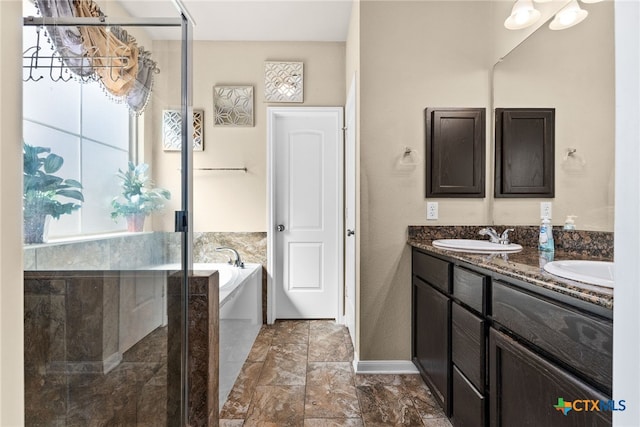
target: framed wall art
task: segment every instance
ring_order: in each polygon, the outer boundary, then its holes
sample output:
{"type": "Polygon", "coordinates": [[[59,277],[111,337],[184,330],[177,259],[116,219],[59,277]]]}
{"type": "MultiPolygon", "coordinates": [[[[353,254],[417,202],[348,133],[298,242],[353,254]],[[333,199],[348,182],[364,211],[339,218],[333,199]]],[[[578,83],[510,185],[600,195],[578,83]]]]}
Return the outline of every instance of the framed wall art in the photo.
{"type": "MultiPolygon", "coordinates": [[[[162,141],[164,151],[180,151],[182,146],[181,135],[182,119],[180,110],[163,110],[162,123],[162,141]]],[[[204,151],[204,110],[194,110],[193,113],[193,133],[193,151],[204,151]]]]}
{"type": "Polygon", "coordinates": [[[253,90],[253,86],[215,86],[213,95],[214,111],[214,126],[241,127],[254,126],[253,90]]]}
{"type": "Polygon", "coordinates": [[[303,103],[303,85],[304,79],[302,62],[279,62],[267,61],[265,64],[265,102],[274,102],[303,103]]]}

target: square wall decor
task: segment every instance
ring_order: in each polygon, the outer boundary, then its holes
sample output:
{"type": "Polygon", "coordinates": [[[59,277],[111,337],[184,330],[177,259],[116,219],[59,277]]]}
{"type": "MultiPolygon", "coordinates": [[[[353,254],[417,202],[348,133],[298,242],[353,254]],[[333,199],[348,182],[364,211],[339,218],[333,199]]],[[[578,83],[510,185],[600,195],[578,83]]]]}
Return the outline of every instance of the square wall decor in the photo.
{"type": "MultiPolygon", "coordinates": [[[[164,151],[180,151],[182,146],[181,135],[182,119],[180,110],[163,110],[162,131],[162,139],[164,151]]],[[[193,110],[193,151],[204,151],[204,126],[203,122],[204,118],[204,110],[193,110]]]]}
{"type": "Polygon", "coordinates": [[[269,61],[265,63],[265,100],[268,102],[294,102],[303,103],[303,62],[271,62],[269,61]]]}
{"type": "Polygon", "coordinates": [[[254,126],[253,109],[253,86],[215,86],[213,95],[214,107],[214,126],[241,127],[254,126]]]}

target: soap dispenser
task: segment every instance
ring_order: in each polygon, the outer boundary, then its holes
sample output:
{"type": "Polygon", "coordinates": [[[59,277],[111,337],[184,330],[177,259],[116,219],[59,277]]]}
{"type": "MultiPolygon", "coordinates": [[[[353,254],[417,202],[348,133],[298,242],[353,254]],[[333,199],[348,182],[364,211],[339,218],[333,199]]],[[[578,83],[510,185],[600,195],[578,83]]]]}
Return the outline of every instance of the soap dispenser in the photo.
{"type": "Polygon", "coordinates": [[[554,242],[552,228],[549,218],[545,216],[542,220],[540,227],[539,236],[539,250],[545,252],[554,252],[554,242]]]}
{"type": "Polygon", "coordinates": [[[575,218],[577,218],[577,216],[573,215],[568,215],[565,221],[564,225],[563,230],[568,231],[574,231],[575,229],[575,218]]]}

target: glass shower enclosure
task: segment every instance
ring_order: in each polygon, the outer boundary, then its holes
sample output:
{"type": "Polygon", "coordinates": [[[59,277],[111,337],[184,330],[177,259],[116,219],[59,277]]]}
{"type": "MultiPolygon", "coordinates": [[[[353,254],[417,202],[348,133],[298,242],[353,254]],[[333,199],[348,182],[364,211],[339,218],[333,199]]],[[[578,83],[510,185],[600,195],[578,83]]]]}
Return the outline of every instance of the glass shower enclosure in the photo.
{"type": "Polygon", "coordinates": [[[23,116],[24,190],[23,197],[25,310],[25,425],[189,425],[188,292],[192,234],[190,229],[193,116],[191,101],[191,23],[179,9],[171,17],[149,18],[134,17],[117,2],[106,2],[103,9],[94,1],[39,0],[25,3],[23,42],[23,116]]]}

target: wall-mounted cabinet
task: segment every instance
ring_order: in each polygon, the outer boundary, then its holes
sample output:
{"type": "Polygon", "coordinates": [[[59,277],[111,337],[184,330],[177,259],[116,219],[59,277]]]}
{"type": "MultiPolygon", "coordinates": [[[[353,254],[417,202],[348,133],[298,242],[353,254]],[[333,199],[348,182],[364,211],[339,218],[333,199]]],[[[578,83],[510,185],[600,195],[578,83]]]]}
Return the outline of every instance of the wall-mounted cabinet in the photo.
{"type": "Polygon", "coordinates": [[[426,108],[426,198],[485,198],[485,146],[486,142],[485,127],[485,108],[426,108]]]}
{"type": "Polygon", "coordinates": [[[497,108],[496,112],[495,141],[495,198],[553,198],[555,194],[554,173],[554,154],[555,108],[497,108]]]}

